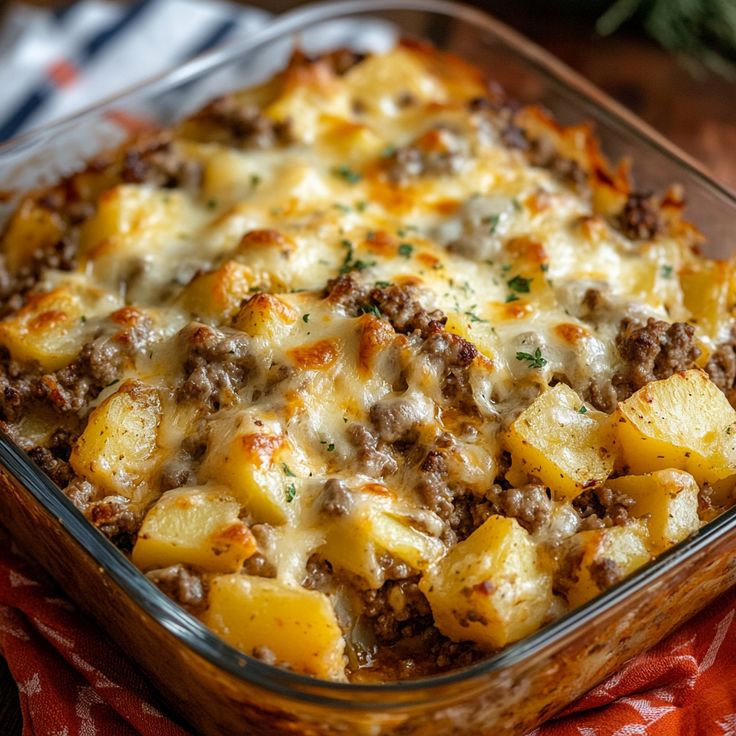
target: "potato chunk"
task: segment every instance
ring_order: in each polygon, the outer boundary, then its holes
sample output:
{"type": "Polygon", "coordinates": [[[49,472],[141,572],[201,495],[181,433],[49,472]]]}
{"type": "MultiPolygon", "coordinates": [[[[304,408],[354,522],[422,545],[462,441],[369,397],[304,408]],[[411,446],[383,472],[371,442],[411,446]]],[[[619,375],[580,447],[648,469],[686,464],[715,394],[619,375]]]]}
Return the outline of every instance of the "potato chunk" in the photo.
{"type": "Polygon", "coordinates": [[[56,212],[40,205],[31,198],[25,198],[10,220],[8,224],[0,244],[0,249],[5,256],[7,268],[12,272],[16,272],[23,266],[28,264],[36,251],[51,249],[61,238],[64,231],[64,222],[56,212]]]}
{"type": "Polygon", "coordinates": [[[124,382],[115,394],[110,396],[90,414],[87,426],[74,447],[70,460],[73,469],[107,494],[114,494],[137,500],[138,492],[146,483],[156,463],[157,432],[161,414],[161,405],[157,390],[140,382],[130,380],[124,382]]]}
{"type": "Polygon", "coordinates": [[[534,476],[550,488],[557,500],[571,500],[586,489],[601,485],[613,469],[614,459],[611,449],[611,441],[607,414],[590,409],[581,410],[583,402],[574,390],[564,384],[558,384],[538,397],[512,424],[506,434],[505,443],[512,456],[512,465],[506,477],[514,485],[524,485],[534,476]]]}
{"type": "Polygon", "coordinates": [[[649,383],[624,402],[620,403],[612,418],[621,448],[623,464],[633,475],[671,468],[685,470],[693,476],[699,484],[707,482],[713,484],[736,474],[736,413],[722,393],[701,369],[692,369],[672,376],[666,379],[649,383]]]}
{"type": "Polygon", "coordinates": [[[259,293],[252,296],[241,308],[234,321],[234,326],[239,329],[254,337],[262,336],[272,340],[279,340],[287,334],[290,328],[297,320],[298,314],[292,306],[277,296],[265,293],[259,293]]]}
{"type": "Polygon", "coordinates": [[[571,575],[572,583],[567,590],[567,598],[571,607],[578,607],[629,575],[651,559],[648,543],[649,539],[646,524],[641,520],[637,520],[626,525],[580,532],[572,537],[572,559],[577,559],[571,575]]]}
{"type": "Polygon", "coordinates": [[[132,560],[142,571],[165,567],[178,563],[190,564],[211,572],[230,573],[239,571],[244,561],[256,551],[256,542],[248,527],[239,519],[240,504],[221,489],[195,488],[184,488],[166,492],[147,513],[137,537],[132,553],[132,560]]]}
{"type": "Polygon", "coordinates": [[[458,544],[422,577],[419,586],[428,599],[437,626],[441,632],[455,641],[470,640],[488,648],[495,649],[522,638],[536,630],[545,621],[552,598],[551,577],[537,545],[515,519],[492,515],[464,541],[458,544]]]}
{"type": "Polygon", "coordinates": [[[248,511],[256,521],[279,525],[284,523],[291,517],[291,503],[295,500],[299,479],[284,471],[284,463],[288,462],[287,443],[283,436],[264,433],[242,434],[229,441],[212,444],[201,468],[201,478],[225,484],[233,495],[248,511]]]}
{"type": "Polygon", "coordinates": [[[344,641],[332,606],[327,596],[319,592],[289,586],[277,580],[241,575],[229,575],[215,577],[211,582],[209,594],[209,607],[202,616],[203,622],[232,646],[248,654],[258,647],[267,647],[279,661],[289,664],[296,671],[328,679],[344,680],[344,641]]]}
{"type": "Polygon", "coordinates": [[[656,552],[660,552],[685,538],[698,529],[700,525],[698,510],[698,487],[693,477],[685,472],[668,468],[645,475],[621,477],[607,481],[606,486],[622,492],[633,498],[635,502],[628,512],[636,517],[645,518],[650,534],[652,547],[656,552]]]}
{"type": "Polygon", "coordinates": [[[220,321],[230,316],[237,311],[243,299],[248,297],[255,278],[253,272],[248,268],[234,261],[227,261],[218,269],[196,276],[183,290],[180,297],[182,305],[197,316],[220,321]]]}
{"type": "Polygon", "coordinates": [[[356,494],[356,502],[348,516],[338,519],[328,531],[325,545],[320,550],[321,555],[336,567],[363,577],[373,587],[379,587],[384,581],[384,570],[379,559],[383,553],[388,553],[394,558],[407,564],[416,571],[423,571],[442,556],[445,547],[439,540],[412,527],[409,520],[392,511],[389,497],[366,494],[356,494]]]}
{"type": "Polygon", "coordinates": [[[58,288],[46,293],[31,296],[24,307],[0,323],[0,343],[9,350],[13,358],[19,361],[37,361],[45,371],[54,371],[70,363],[80,351],[89,330],[86,323],[88,318],[111,312],[117,305],[114,300],[91,288],[75,288],[69,286],[58,288]]]}

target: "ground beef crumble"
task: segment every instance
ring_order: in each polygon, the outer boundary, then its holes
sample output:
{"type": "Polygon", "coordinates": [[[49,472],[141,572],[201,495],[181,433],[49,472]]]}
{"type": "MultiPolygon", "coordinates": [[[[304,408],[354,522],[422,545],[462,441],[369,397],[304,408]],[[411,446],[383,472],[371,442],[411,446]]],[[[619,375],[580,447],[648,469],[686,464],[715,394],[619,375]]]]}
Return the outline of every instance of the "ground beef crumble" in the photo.
{"type": "Polygon", "coordinates": [[[692,368],[700,354],[695,338],[695,330],[690,324],[679,322],[671,324],[650,317],[645,325],[625,317],[621,322],[616,340],[616,345],[624,365],[614,376],[612,382],[620,402],[651,381],[667,378],[677,372],[692,368]]]}
{"type": "Polygon", "coordinates": [[[193,568],[182,564],[178,564],[146,573],[146,577],[170,598],[189,611],[195,613],[200,612],[206,607],[207,597],[207,584],[205,578],[193,568]]]}
{"type": "Polygon", "coordinates": [[[625,524],[629,518],[629,510],[634,503],[633,499],[624,493],[604,487],[597,489],[588,489],[574,499],[573,506],[581,519],[581,530],[602,528],[625,524]]]}
{"type": "Polygon", "coordinates": [[[659,212],[659,204],[651,194],[645,194],[634,192],[629,195],[620,213],[615,219],[615,223],[624,235],[634,240],[650,240],[662,231],[662,224],[659,212]]]}

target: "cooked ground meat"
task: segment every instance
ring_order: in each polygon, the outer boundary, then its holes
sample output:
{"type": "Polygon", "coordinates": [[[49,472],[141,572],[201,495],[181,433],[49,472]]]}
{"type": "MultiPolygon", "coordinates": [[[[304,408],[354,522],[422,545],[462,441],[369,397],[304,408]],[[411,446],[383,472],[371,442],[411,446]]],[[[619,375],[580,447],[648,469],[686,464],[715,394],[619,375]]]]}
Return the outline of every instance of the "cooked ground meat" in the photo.
{"type": "Polygon", "coordinates": [[[645,194],[634,192],[629,195],[622,210],[616,218],[615,223],[622,233],[633,240],[648,240],[653,238],[662,230],[662,224],[659,212],[659,204],[651,194],[645,194]]]}
{"type": "Polygon", "coordinates": [[[448,470],[447,462],[441,450],[437,449],[430,449],[418,468],[420,479],[415,489],[424,507],[436,513],[443,521],[448,522],[448,529],[445,533],[448,538],[443,540],[448,543],[454,543],[455,537],[450,523],[455,511],[453,503],[455,493],[447,482],[448,470]]]}
{"type": "Polygon", "coordinates": [[[573,506],[582,520],[581,529],[593,529],[621,525],[629,520],[629,510],[635,502],[631,497],[619,491],[604,487],[585,491],[574,499],[573,506]]]}
{"type": "Polygon", "coordinates": [[[157,187],[172,188],[198,189],[202,181],[203,168],[201,163],[187,157],[173,145],[170,134],[158,134],[142,138],[133,146],[127,149],[122,161],[120,174],[122,181],[129,183],[146,183],[157,187]]]}
{"type": "Polygon", "coordinates": [[[399,184],[404,184],[414,179],[424,176],[447,176],[457,174],[465,164],[468,156],[468,145],[460,133],[445,125],[437,125],[413,143],[393,151],[383,162],[384,168],[390,181],[399,184]]]}
{"type": "Polygon", "coordinates": [[[188,485],[195,485],[197,478],[196,469],[207,448],[209,439],[206,425],[198,431],[184,439],[176,452],[161,465],[159,483],[160,490],[164,491],[188,485]]]}
{"type": "Polygon", "coordinates": [[[29,453],[30,458],[60,487],[66,487],[76,475],[67,461],[58,456],[50,449],[43,447],[35,447],[29,453]]]}
{"type": "Polygon", "coordinates": [[[146,573],[146,577],[160,589],[167,596],[181,605],[188,610],[195,613],[205,609],[207,601],[207,585],[201,574],[190,567],[180,564],[171,566],[146,573]]]}
{"type": "MultiPolygon", "coordinates": [[[[454,497],[452,502],[453,506],[453,511],[449,519],[449,525],[454,535],[454,542],[460,542],[467,538],[493,514],[497,511],[493,504],[485,498],[481,498],[469,493],[464,493],[454,497]]],[[[447,539],[447,533],[444,538],[447,539]]]]}
{"type": "Polygon", "coordinates": [[[393,443],[407,439],[413,434],[420,417],[417,405],[409,400],[400,398],[383,400],[373,405],[370,410],[370,418],[381,440],[388,443],[393,443]]]}
{"type": "Polygon", "coordinates": [[[622,573],[619,567],[614,560],[607,558],[594,561],[589,567],[590,576],[592,580],[601,591],[606,590],[611,587],[621,579],[622,573]]]}
{"type": "Polygon", "coordinates": [[[215,410],[233,403],[237,397],[237,393],[247,379],[253,368],[250,339],[245,333],[237,332],[227,333],[200,323],[192,322],[179,333],[179,339],[185,357],[183,369],[185,377],[178,391],[181,400],[194,399],[215,410]]]}
{"type": "Polygon", "coordinates": [[[610,381],[601,381],[593,378],[584,392],[584,399],[597,409],[610,414],[616,407],[619,399],[616,389],[610,381]]]}
{"type": "Polygon", "coordinates": [[[529,532],[534,533],[547,524],[550,518],[553,506],[548,489],[542,485],[533,483],[517,488],[503,488],[495,483],[487,494],[496,512],[504,516],[516,518],[519,523],[529,532]]]}
{"type": "Polygon", "coordinates": [[[130,500],[122,496],[111,495],[90,503],[84,510],[85,515],[91,522],[98,529],[118,546],[125,549],[130,549],[143,519],[143,514],[139,509],[134,508],[130,500]]]}
{"type": "Polygon", "coordinates": [[[332,305],[338,308],[347,315],[356,316],[360,314],[361,307],[367,303],[370,288],[359,282],[352,274],[343,274],[328,281],[322,296],[332,305]]]}
{"type": "Polygon", "coordinates": [[[63,492],[80,512],[84,513],[97,495],[97,491],[93,485],[86,480],[78,477],[71,480],[69,484],[63,489],[63,492]]]}
{"type": "Polygon", "coordinates": [[[212,101],[191,119],[195,124],[204,126],[208,140],[243,148],[267,149],[281,145],[287,145],[293,141],[292,127],[290,121],[276,121],[266,116],[254,105],[231,94],[220,97],[212,101]]]}
{"type": "Polygon", "coordinates": [[[359,471],[369,476],[377,479],[391,475],[397,471],[398,466],[389,448],[382,442],[368,429],[360,424],[356,423],[348,426],[346,431],[348,438],[356,451],[356,458],[359,471]]]}
{"type": "Polygon", "coordinates": [[[320,494],[319,507],[321,512],[326,515],[332,517],[343,517],[349,514],[353,505],[353,498],[351,493],[343,481],[335,478],[331,478],[326,481],[320,494]]]}
{"type": "Polygon", "coordinates": [[[397,333],[406,334],[418,334],[425,338],[434,330],[441,328],[447,322],[447,317],[441,310],[437,309],[430,311],[426,310],[419,299],[419,290],[411,285],[394,285],[387,287],[373,289],[369,295],[370,300],[377,306],[383,316],[387,318],[397,333]]]}
{"type": "Polygon", "coordinates": [[[671,324],[650,317],[645,325],[625,317],[620,325],[616,340],[616,345],[625,366],[613,376],[613,381],[619,400],[624,400],[651,381],[667,378],[677,372],[692,368],[700,354],[700,350],[696,344],[694,327],[686,323],[678,322],[671,324]]]}
{"type": "Polygon", "coordinates": [[[732,327],[730,338],[716,347],[705,368],[711,379],[725,394],[732,405],[736,407],[736,327],[732,327]]]}
{"type": "Polygon", "coordinates": [[[378,641],[389,643],[401,638],[412,637],[425,629],[432,623],[431,614],[428,602],[417,586],[418,577],[388,581],[379,589],[362,591],[363,618],[368,619],[378,641]]]}
{"type": "Polygon", "coordinates": [[[441,379],[443,396],[456,407],[467,413],[474,413],[477,409],[472,394],[469,376],[469,369],[478,354],[477,348],[471,343],[458,335],[439,329],[433,329],[422,348],[422,352],[440,365],[442,373],[441,379]]]}
{"type": "Polygon", "coordinates": [[[0,358],[0,416],[10,422],[17,421],[34,403],[41,404],[63,415],[76,415],[107,386],[119,379],[124,365],[136,354],[144,350],[154,335],[149,320],[142,316],[135,322],[111,335],[103,334],[84,345],[77,358],[68,365],[50,374],[43,374],[37,366],[20,364],[11,360],[7,354],[0,358]]]}
{"type": "Polygon", "coordinates": [[[70,237],[63,237],[50,248],[40,248],[31,253],[28,263],[22,266],[17,271],[11,271],[7,268],[5,255],[0,252],[0,318],[4,317],[20,308],[24,304],[26,295],[35,288],[45,271],[52,269],[63,271],[71,271],[75,266],[77,245],[70,237]]]}

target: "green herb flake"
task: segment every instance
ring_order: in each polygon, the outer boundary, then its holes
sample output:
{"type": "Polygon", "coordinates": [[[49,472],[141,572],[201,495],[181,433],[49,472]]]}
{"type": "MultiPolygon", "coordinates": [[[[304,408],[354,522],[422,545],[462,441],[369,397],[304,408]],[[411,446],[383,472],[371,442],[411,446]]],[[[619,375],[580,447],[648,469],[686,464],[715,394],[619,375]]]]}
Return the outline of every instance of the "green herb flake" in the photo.
{"type": "Polygon", "coordinates": [[[296,477],[296,475],[294,474],[286,463],[282,463],[282,467],[284,474],[290,477],[296,477]]]}
{"type": "Polygon", "coordinates": [[[340,203],[334,203],[334,208],[338,210],[344,214],[349,214],[352,210],[350,206],[340,203]]]}
{"type": "Polygon", "coordinates": [[[509,303],[520,300],[519,299],[519,297],[515,294],[512,293],[507,296],[505,300],[505,303],[509,303]]]}
{"type": "Polygon", "coordinates": [[[121,379],[117,378],[108,383],[105,387],[106,388],[110,387],[120,382],[121,379]]]}
{"type": "Polygon", "coordinates": [[[468,317],[471,322],[478,323],[487,323],[488,321],[478,316],[475,312],[471,311],[465,311],[464,314],[468,317]]]}
{"type": "Polygon", "coordinates": [[[527,361],[529,364],[529,368],[540,369],[547,365],[547,360],[542,355],[541,350],[538,346],[533,354],[522,352],[521,351],[516,353],[516,360],[521,361],[527,361]]]}
{"type": "Polygon", "coordinates": [[[309,313],[305,313],[302,317],[302,319],[304,323],[308,323],[309,321],[310,315],[309,313]]]}
{"type": "Polygon", "coordinates": [[[382,150],[380,154],[381,158],[389,158],[396,153],[396,146],[392,144],[387,144],[382,150]]]}
{"type": "Polygon", "coordinates": [[[359,309],[360,314],[371,314],[379,318],[381,317],[381,313],[377,305],[373,304],[363,304],[359,309]]]}
{"type": "Polygon", "coordinates": [[[673,265],[663,265],[660,272],[663,279],[671,279],[673,272],[673,265]]]}
{"type": "Polygon", "coordinates": [[[296,486],[292,483],[287,486],[286,491],[286,499],[287,503],[291,503],[294,499],[296,495],[296,486]]]}
{"type": "Polygon", "coordinates": [[[260,175],[256,174],[252,174],[250,178],[250,184],[252,189],[256,189],[262,182],[262,178],[260,175]]]}
{"type": "Polygon", "coordinates": [[[380,281],[375,281],[374,284],[377,288],[387,288],[391,286],[391,282],[387,281],[382,281],[378,280],[380,281]]]}
{"type": "Polygon", "coordinates": [[[518,293],[530,293],[530,285],[533,279],[529,278],[525,278],[519,275],[517,275],[506,282],[509,288],[518,293]]]}
{"type": "Polygon", "coordinates": [[[501,214],[493,214],[486,219],[488,226],[488,234],[491,235],[495,234],[501,219],[501,214]]]}
{"type": "Polygon", "coordinates": [[[329,443],[327,446],[327,451],[329,452],[333,452],[335,449],[335,444],[333,443],[329,443]]]}
{"type": "Polygon", "coordinates": [[[549,264],[545,263],[544,263],[540,265],[540,270],[545,273],[548,272],[549,268],[549,264]]]}
{"type": "Polygon", "coordinates": [[[217,206],[218,203],[216,199],[212,198],[207,201],[207,208],[211,210],[214,210],[217,206]]]}
{"type": "Polygon", "coordinates": [[[403,257],[408,259],[412,255],[414,248],[413,244],[406,242],[402,242],[398,247],[398,254],[403,257]]]}
{"type": "Polygon", "coordinates": [[[80,322],[83,324],[87,322],[87,318],[86,315],[81,315],[80,318],[80,322]]]}
{"type": "Polygon", "coordinates": [[[366,210],[368,206],[368,201],[367,203],[364,199],[359,201],[355,203],[355,208],[358,212],[362,213],[366,210]]]}
{"type": "Polygon", "coordinates": [[[581,414],[586,414],[587,412],[587,408],[583,405],[578,409],[578,413],[581,414]]]}
{"type": "Polygon", "coordinates": [[[333,174],[343,179],[350,184],[356,184],[362,180],[362,175],[352,169],[347,164],[343,164],[332,169],[333,174]]]}

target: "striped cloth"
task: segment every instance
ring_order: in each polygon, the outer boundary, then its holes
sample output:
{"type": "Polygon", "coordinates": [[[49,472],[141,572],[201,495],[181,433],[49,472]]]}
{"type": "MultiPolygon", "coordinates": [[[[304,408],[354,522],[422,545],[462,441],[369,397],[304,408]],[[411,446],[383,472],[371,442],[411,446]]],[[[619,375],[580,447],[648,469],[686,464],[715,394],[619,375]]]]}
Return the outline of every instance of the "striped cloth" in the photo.
{"type": "Polygon", "coordinates": [[[0,87],[4,101],[0,109],[0,142],[20,133],[71,113],[155,74],[170,68],[223,42],[246,36],[264,24],[270,16],[265,11],[219,0],[140,0],[127,4],[102,0],[85,0],[54,11],[14,4],[5,20],[0,35],[0,87]]]}

